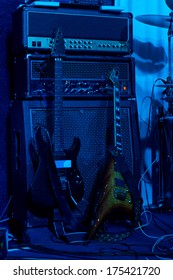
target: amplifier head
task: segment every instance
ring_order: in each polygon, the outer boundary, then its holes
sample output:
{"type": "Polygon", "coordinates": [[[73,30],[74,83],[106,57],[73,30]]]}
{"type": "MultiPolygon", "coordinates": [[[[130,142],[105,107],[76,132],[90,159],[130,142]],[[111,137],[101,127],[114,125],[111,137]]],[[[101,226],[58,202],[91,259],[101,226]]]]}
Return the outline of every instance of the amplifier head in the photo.
{"type": "MultiPolygon", "coordinates": [[[[58,4],[54,6],[57,6],[62,3],[66,5],[76,5],[74,6],[81,5],[88,5],[93,7],[94,6],[114,6],[114,0],[59,0],[61,1],[55,0],[49,0],[49,2],[55,2],[58,4]]],[[[40,0],[42,1],[36,0],[38,1],[32,0],[25,0],[25,3],[29,4],[33,3],[34,6],[39,6],[39,3],[39,2],[48,2],[48,0],[40,0]],[[36,2],[38,3],[34,3],[35,2],[36,2]]],[[[116,0],[116,4],[119,5],[120,0],[116,0]]],[[[43,6],[44,4],[44,3],[42,4],[43,6]]],[[[41,3],[40,4],[41,5],[41,3]]]]}
{"type": "Polygon", "coordinates": [[[25,51],[34,52],[50,52],[51,48],[50,46],[53,41],[53,33],[60,28],[63,30],[63,34],[65,46],[65,51],[70,54],[77,53],[79,54],[83,53],[96,54],[103,54],[126,55],[132,53],[132,21],[133,17],[131,13],[118,13],[114,14],[107,12],[101,12],[97,9],[91,9],[67,8],[61,7],[54,9],[50,9],[31,7],[21,7],[14,13],[13,22],[13,27],[14,43],[13,48],[15,53],[20,53],[25,51]]]}
{"type": "MultiPolygon", "coordinates": [[[[67,58],[62,62],[63,82],[63,87],[64,97],[76,97],[81,98],[101,97],[112,98],[113,92],[112,83],[109,78],[110,73],[113,68],[118,69],[119,74],[120,92],[121,98],[129,98],[135,97],[135,62],[133,58],[126,58],[96,59],[75,58],[73,55],[73,58],[67,58]]],[[[27,55],[23,57],[16,57],[15,62],[15,69],[14,73],[15,77],[15,88],[14,90],[16,99],[41,98],[47,96],[54,97],[54,60],[47,60],[45,55],[27,55]]]]}

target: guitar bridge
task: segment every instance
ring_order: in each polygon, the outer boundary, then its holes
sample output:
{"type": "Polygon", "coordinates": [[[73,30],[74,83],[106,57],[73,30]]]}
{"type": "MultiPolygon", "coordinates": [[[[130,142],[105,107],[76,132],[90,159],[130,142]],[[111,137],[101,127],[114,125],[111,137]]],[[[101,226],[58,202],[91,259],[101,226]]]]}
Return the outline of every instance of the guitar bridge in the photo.
{"type": "Polygon", "coordinates": [[[125,201],[126,197],[126,191],[115,189],[114,190],[114,197],[119,200],[124,201],[125,201]]]}

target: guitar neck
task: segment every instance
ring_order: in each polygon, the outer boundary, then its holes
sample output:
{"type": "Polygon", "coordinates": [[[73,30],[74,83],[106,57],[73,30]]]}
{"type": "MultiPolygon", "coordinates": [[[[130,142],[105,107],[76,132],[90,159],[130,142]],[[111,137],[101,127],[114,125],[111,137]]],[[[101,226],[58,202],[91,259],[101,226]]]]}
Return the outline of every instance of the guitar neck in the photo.
{"type": "Polygon", "coordinates": [[[54,153],[55,157],[58,156],[64,155],[64,140],[63,142],[64,137],[63,132],[64,134],[63,123],[63,101],[62,82],[62,59],[60,58],[55,58],[55,92],[54,111],[54,153]]]}
{"type": "Polygon", "coordinates": [[[122,151],[122,142],[121,127],[120,110],[120,101],[119,86],[118,77],[116,81],[114,81],[113,89],[113,93],[114,111],[114,144],[119,152],[121,153],[122,151]]]}

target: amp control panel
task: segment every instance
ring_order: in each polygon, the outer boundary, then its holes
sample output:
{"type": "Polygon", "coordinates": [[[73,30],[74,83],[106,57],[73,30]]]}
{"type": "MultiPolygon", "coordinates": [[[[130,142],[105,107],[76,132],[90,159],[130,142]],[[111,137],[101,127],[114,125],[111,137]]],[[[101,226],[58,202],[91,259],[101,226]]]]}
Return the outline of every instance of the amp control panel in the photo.
{"type": "MultiPolygon", "coordinates": [[[[64,38],[64,46],[66,51],[72,52],[76,51],[81,52],[81,51],[94,52],[98,52],[98,54],[101,52],[111,52],[125,53],[130,52],[130,45],[128,42],[124,42],[107,40],[94,40],[88,39],[90,40],[84,39],[83,39],[64,38]]],[[[28,37],[28,47],[29,49],[42,50],[51,50],[51,46],[54,42],[54,40],[50,38],[49,38],[28,37]]]]}

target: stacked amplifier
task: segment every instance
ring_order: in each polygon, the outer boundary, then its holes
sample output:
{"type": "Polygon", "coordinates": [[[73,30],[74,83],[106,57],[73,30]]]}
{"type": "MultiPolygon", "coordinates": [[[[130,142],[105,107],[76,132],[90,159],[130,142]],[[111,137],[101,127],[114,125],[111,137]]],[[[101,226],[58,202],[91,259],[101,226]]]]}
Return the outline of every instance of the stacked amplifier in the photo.
{"type": "MultiPolygon", "coordinates": [[[[35,131],[39,123],[46,128],[52,140],[54,133],[53,120],[55,84],[54,58],[51,58],[51,46],[54,39],[52,35],[58,28],[62,27],[65,51],[62,61],[63,116],[64,134],[64,140],[65,148],[69,148],[74,137],[80,137],[81,146],[77,160],[77,164],[83,178],[85,187],[84,196],[79,205],[79,213],[85,216],[95,192],[99,176],[102,176],[106,161],[106,149],[112,142],[112,134],[114,122],[113,117],[113,88],[109,78],[110,73],[113,68],[118,69],[120,88],[120,110],[122,122],[122,144],[125,157],[131,171],[135,176],[139,176],[139,165],[140,157],[135,90],[135,61],[131,55],[133,51],[133,17],[131,13],[125,13],[121,12],[111,13],[94,5],[73,5],[63,3],[57,7],[33,5],[23,5],[15,11],[13,18],[13,51],[15,55],[14,64],[14,91],[11,109],[12,171],[13,217],[19,224],[19,230],[23,226],[32,227],[44,224],[43,219],[35,217],[27,210],[26,197],[35,173],[35,169],[32,158],[33,150],[37,151],[35,140],[35,131]]],[[[103,3],[110,5],[109,1],[103,3]]]]}
{"type": "Polygon", "coordinates": [[[114,14],[103,11],[103,12],[97,9],[87,9],[71,8],[64,6],[54,9],[50,9],[31,7],[25,7],[16,11],[13,24],[14,30],[14,53],[25,51],[32,53],[35,52],[41,53],[50,52],[50,45],[53,36],[53,32],[59,28],[62,27],[66,54],[95,55],[110,55],[117,56],[128,55],[132,53],[132,14],[128,13],[118,13],[114,14]]]}

